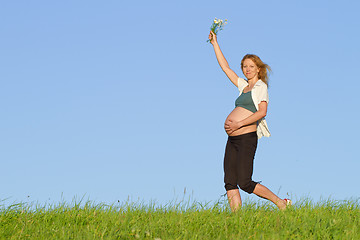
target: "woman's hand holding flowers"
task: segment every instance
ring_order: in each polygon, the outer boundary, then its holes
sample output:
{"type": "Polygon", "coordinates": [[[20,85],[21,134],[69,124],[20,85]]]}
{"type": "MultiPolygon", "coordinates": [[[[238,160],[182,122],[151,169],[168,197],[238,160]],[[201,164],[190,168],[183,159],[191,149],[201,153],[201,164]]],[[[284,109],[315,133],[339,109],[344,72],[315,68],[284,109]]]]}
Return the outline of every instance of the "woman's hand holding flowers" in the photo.
{"type": "Polygon", "coordinates": [[[214,45],[214,43],[217,43],[217,38],[216,34],[212,31],[210,31],[209,38],[210,43],[214,45]]]}

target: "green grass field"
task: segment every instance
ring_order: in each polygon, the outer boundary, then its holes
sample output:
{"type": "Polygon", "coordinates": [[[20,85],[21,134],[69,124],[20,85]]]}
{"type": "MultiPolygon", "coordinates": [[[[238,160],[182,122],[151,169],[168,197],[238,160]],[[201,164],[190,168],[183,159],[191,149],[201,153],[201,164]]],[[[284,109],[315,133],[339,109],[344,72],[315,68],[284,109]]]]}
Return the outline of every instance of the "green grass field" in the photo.
{"type": "Polygon", "coordinates": [[[315,203],[308,200],[298,201],[290,208],[284,211],[277,210],[273,205],[261,202],[246,202],[240,211],[232,214],[225,202],[212,204],[188,203],[170,204],[159,207],[155,204],[127,203],[111,205],[75,202],[70,204],[63,203],[56,205],[36,206],[29,204],[14,204],[10,206],[0,206],[0,239],[158,239],[287,239],[360,239],[360,207],[359,200],[337,201],[331,200],[315,203]]]}

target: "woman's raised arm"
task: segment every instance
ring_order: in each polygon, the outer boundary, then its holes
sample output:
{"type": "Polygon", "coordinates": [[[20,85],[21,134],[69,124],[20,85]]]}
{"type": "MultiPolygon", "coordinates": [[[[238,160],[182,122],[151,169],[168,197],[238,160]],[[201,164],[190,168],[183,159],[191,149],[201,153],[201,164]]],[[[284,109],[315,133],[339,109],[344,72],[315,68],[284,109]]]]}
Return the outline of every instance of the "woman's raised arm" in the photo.
{"type": "Polygon", "coordinates": [[[216,57],[221,68],[234,85],[238,87],[238,76],[234,71],[230,69],[229,65],[223,54],[217,41],[217,37],[215,33],[211,31],[210,30],[209,39],[210,41],[214,48],[214,49],[216,56],[216,57]]]}

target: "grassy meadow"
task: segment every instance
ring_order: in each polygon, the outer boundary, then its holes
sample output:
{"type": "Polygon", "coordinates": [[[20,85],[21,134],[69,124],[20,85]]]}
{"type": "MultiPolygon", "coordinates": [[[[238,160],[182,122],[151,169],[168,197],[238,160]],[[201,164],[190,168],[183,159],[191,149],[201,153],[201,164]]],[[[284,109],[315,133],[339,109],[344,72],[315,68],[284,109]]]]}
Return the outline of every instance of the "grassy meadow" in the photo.
{"type": "Polygon", "coordinates": [[[225,201],[212,204],[190,203],[177,203],[160,206],[153,203],[120,203],[111,205],[101,204],[95,204],[89,201],[85,202],[60,203],[56,205],[35,206],[31,204],[14,204],[7,206],[0,206],[0,239],[152,239],[156,240],[175,239],[360,239],[360,200],[335,201],[329,200],[316,203],[309,200],[298,201],[290,208],[284,211],[279,211],[272,205],[267,203],[246,201],[241,210],[232,214],[225,201]]]}

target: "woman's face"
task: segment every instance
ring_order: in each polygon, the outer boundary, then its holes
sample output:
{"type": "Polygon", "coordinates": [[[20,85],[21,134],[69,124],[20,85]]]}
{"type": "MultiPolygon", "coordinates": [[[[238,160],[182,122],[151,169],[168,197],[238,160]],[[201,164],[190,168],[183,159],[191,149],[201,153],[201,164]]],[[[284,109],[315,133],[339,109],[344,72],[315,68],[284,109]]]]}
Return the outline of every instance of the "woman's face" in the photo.
{"type": "Polygon", "coordinates": [[[245,59],[243,63],[243,67],[242,69],[243,73],[248,80],[252,79],[258,76],[258,74],[260,70],[255,63],[251,59],[247,58],[248,59],[245,59]]]}

